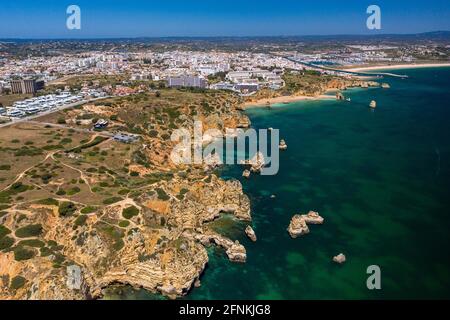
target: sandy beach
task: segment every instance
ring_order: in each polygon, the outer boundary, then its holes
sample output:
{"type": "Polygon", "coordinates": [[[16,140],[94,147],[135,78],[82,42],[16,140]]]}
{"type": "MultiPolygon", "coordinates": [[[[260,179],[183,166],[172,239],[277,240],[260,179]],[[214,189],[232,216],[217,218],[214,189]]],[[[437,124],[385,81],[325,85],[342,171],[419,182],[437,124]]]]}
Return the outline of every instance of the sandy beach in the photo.
{"type": "Polygon", "coordinates": [[[418,64],[408,64],[390,65],[370,66],[366,67],[346,68],[342,70],[344,70],[357,72],[362,71],[384,70],[387,69],[393,70],[400,69],[408,69],[419,68],[440,67],[450,67],[450,62],[448,63],[438,63],[434,64],[430,63],[418,64]]]}
{"type": "Polygon", "coordinates": [[[243,108],[254,107],[266,107],[269,105],[289,103],[306,100],[315,100],[332,99],[336,98],[334,97],[335,96],[322,94],[323,95],[315,96],[316,97],[310,96],[286,96],[271,98],[266,98],[251,102],[247,102],[242,105],[243,108]]]}

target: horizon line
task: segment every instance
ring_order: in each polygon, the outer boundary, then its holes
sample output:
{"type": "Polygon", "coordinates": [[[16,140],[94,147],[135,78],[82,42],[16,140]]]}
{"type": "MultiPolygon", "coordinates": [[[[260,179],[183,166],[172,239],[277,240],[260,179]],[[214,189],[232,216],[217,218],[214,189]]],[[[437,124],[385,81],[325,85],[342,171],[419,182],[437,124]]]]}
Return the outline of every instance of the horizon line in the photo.
{"type": "Polygon", "coordinates": [[[355,36],[366,37],[389,36],[405,36],[422,35],[436,33],[450,33],[450,30],[435,30],[433,31],[429,31],[413,33],[379,33],[375,34],[359,33],[325,34],[284,35],[207,35],[200,35],[196,36],[192,35],[186,36],[103,36],[81,37],[0,37],[0,41],[9,40],[111,40],[134,39],[190,39],[227,38],[279,38],[302,37],[336,37],[355,36]]]}

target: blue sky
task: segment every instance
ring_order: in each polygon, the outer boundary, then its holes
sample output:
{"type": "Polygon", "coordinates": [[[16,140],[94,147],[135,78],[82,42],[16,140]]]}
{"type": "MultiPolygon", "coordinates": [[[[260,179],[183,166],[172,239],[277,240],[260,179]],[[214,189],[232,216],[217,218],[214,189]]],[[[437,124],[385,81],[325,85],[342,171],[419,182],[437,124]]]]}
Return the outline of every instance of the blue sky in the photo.
{"type": "Polygon", "coordinates": [[[450,30],[450,0],[370,0],[315,0],[276,0],[221,0],[183,0],[102,0],[98,1],[74,0],[70,1],[60,0],[35,0],[5,1],[1,0],[0,5],[0,38],[84,38],[107,37],[207,36],[310,35],[392,33],[411,33],[441,30],[450,30]],[[380,5],[382,12],[382,31],[371,31],[366,28],[366,8],[372,4],[380,5]],[[76,4],[81,8],[82,18],[82,30],[66,30],[66,8],[72,4],[76,4]]]}

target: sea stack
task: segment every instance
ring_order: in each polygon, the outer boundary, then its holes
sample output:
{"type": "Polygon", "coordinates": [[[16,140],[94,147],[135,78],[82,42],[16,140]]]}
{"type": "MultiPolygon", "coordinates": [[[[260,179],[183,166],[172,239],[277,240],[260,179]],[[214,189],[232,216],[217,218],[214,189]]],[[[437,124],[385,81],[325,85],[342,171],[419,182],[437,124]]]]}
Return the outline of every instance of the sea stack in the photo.
{"type": "Polygon", "coordinates": [[[226,251],[227,256],[229,257],[230,261],[234,262],[245,263],[246,261],[246,251],[245,247],[240,244],[239,241],[236,240],[226,251]]]}
{"type": "Polygon", "coordinates": [[[335,263],[342,264],[346,262],[346,256],[342,253],[340,253],[340,254],[334,257],[333,256],[333,260],[335,263]]]}
{"type": "Polygon", "coordinates": [[[258,241],[257,240],[256,234],[252,227],[251,226],[247,226],[245,230],[245,232],[249,239],[253,241],[254,242],[258,241]]]}
{"type": "Polygon", "coordinates": [[[295,239],[296,238],[303,235],[307,234],[310,232],[305,220],[301,215],[294,215],[291,220],[290,224],[287,230],[291,237],[295,239]]]}
{"type": "Polygon", "coordinates": [[[370,108],[375,109],[377,106],[377,104],[375,100],[372,100],[369,106],[370,108]]]}
{"type": "Polygon", "coordinates": [[[345,100],[345,99],[344,95],[340,92],[338,91],[336,94],[336,100],[345,100]]]}
{"type": "Polygon", "coordinates": [[[320,216],[318,212],[310,211],[309,213],[305,215],[301,215],[301,216],[305,221],[307,224],[311,224],[320,225],[324,223],[324,218],[320,216]]]}
{"type": "Polygon", "coordinates": [[[285,141],[286,140],[281,139],[280,141],[279,148],[281,150],[285,150],[287,149],[287,145],[285,141]]]}

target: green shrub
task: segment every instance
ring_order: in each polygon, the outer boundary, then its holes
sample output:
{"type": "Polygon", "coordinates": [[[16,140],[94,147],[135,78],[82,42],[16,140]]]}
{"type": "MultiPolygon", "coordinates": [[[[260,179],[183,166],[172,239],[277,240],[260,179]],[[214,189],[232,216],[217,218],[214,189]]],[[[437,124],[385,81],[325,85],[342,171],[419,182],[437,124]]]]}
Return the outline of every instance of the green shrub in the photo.
{"type": "Polygon", "coordinates": [[[89,214],[94,212],[98,209],[96,207],[88,206],[86,207],[83,208],[83,210],[82,208],[80,212],[83,214],[89,214]]]}
{"type": "Polygon", "coordinates": [[[169,200],[170,198],[165,191],[161,188],[156,188],[156,191],[159,199],[165,201],[169,200]]]}
{"type": "Polygon", "coordinates": [[[121,195],[125,195],[129,193],[131,191],[128,189],[123,189],[117,192],[119,193],[117,194],[121,195]]]}
{"type": "Polygon", "coordinates": [[[120,221],[119,224],[120,227],[125,228],[129,226],[130,224],[130,222],[126,220],[122,220],[124,221],[120,221]]]}
{"type": "Polygon", "coordinates": [[[61,140],[60,143],[63,144],[68,144],[72,143],[72,139],[68,138],[65,138],[61,140]]]}
{"type": "Polygon", "coordinates": [[[56,193],[56,195],[61,195],[59,196],[66,195],[66,191],[62,189],[59,189],[56,193]]]}
{"type": "Polygon", "coordinates": [[[17,290],[21,288],[25,285],[26,281],[25,277],[17,276],[13,278],[11,282],[10,289],[15,290],[17,290]]]}
{"type": "Polygon", "coordinates": [[[76,210],[76,206],[74,203],[70,202],[62,202],[59,206],[58,212],[61,217],[66,217],[72,215],[76,210]]]}
{"type": "Polygon", "coordinates": [[[75,220],[74,225],[77,227],[85,225],[87,218],[87,216],[85,215],[81,215],[75,220]]]}
{"type": "Polygon", "coordinates": [[[59,202],[55,199],[51,198],[48,198],[46,199],[41,200],[37,203],[39,204],[51,206],[58,206],[59,204],[59,202]]]}
{"type": "Polygon", "coordinates": [[[76,194],[80,192],[81,190],[80,188],[76,186],[76,187],[71,188],[67,193],[67,195],[71,196],[76,194]]]}
{"type": "Polygon", "coordinates": [[[28,240],[23,240],[18,243],[18,246],[26,246],[40,248],[45,246],[45,243],[37,239],[30,239],[28,240]]]}
{"type": "Polygon", "coordinates": [[[123,200],[123,198],[119,197],[110,197],[112,198],[108,198],[103,201],[103,204],[108,205],[118,202],[123,200]]]}
{"type": "Polygon", "coordinates": [[[35,256],[35,252],[31,250],[26,249],[22,247],[16,247],[14,250],[14,257],[16,261],[21,261],[28,260],[34,257],[35,256]]]}
{"type": "Polygon", "coordinates": [[[0,170],[7,171],[11,169],[11,166],[9,165],[0,165],[0,170]]]}
{"type": "Polygon", "coordinates": [[[53,252],[52,250],[46,247],[42,247],[41,249],[40,247],[40,255],[41,257],[45,257],[50,256],[53,252]]]}
{"type": "Polygon", "coordinates": [[[138,215],[139,213],[139,209],[134,206],[132,206],[125,208],[122,212],[122,216],[126,219],[131,219],[133,217],[138,215]]]}
{"type": "Polygon", "coordinates": [[[60,118],[57,119],[57,123],[60,124],[66,124],[66,122],[65,118],[60,117],[60,118]]]}
{"type": "Polygon", "coordinates": [[[14,239],[10,237],[6,236],[1,238],[0,239],[0,250],[9,249],[14,243],[14,239]]]}
{"type": "Polygon", "coordinates": [[[11,233],[11,231],[6,227],[4,225],[0,225],[0,239],[11,233]]]}
{"type": "Polygon", "coordinates": [[[40,224],[33,224],[35,225],[30,225],[20,228],[16,230],[15,235],[20,238],[24,238],[35,237],[39,236],[42,232],[42,225],[40,224]]]}
{"type": "Polygon", "coordinates": [[[114,244],[113,247],[116,251],[120,251],[124,246],[124,241],[122,239],[118,239],[114,244]]]}

